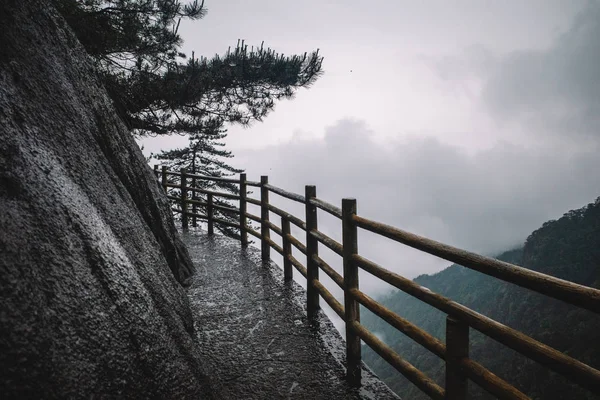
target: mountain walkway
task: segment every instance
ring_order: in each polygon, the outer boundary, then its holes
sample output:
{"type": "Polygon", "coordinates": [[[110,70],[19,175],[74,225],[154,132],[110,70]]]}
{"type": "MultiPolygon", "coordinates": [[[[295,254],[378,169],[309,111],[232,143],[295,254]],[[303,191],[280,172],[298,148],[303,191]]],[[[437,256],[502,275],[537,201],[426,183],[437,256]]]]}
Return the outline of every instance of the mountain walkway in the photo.
{"type": "Polygon", "coordinates": [[[251,247],[240,249],[239,243],[229,238],[217,235],[209,236],[199,230],[181,234],[197,270],[188,289],[200,350],[218,391],[217,396],[234,399],[275,399],[298,398],[323,399],[399,399],[396,395],[364,366],[362,388],[351,388],[346,382],[344,365],[345,343],[328,318],[321,313],[315,323],[309,323],[304,307],[306,291],[295,283],[284,283],[282,270],[272,262],[262,263],[259,251],[251,247]]]}
{"type": "Polygon", "coordinates": [[[197,233],[185,235],[198,271],[190,289],[200,341],[211,368],[216,373],[225,396],[237,398],[385,398],[394,395],[363,366],[361,347],[366,345],[431,398],[438,400],[467,400],[469,382],[473,382],[497,398],[525,400],[531,398],[469,356],[470,331],[475,330],[596,394],[600,394],[600,370],[414,282],[361,255],[358,248],[358,232],[367,231],[445,260],[595,313],[600,313],[600,290],[444,244],[357,214],[357,199],[343,198],[340,207],[317,197],[315,185],[306,185],[304,196],[269,184],[268,176],[261,176],[260,182],[247,180],[246,174],[240,174],[240,179],[189,174],[185,168],[174,172],[155,164],[155,174],[172,205],[172,211],[180,217],[183,232],[200,221],[207,226],[207,235],[197,233]],[[391,310],[361,291],[358,276],[362,270],[446,314],[445,341],[439,339],[391,310]],[[362,306],[440,358],[446,364],[443,387],[406,360],[359,321],[362,306]],[[339,242],[318,229],[318,214],[326,213],[340,221],[342,238],[339,242]],[[320,310],[320,300],[324,300],[345,323],[345,342],[320,310]],[[342,257],[343,270],[336,270],[318,255],[320,245],[342,257]],[[320,270],[345,292],[343,300],[337,300],[319,278],[320,270]],[[226,227],[240,230],[240,243],[212,235],[226,227]],[[285,210],[290,201],[304,208],[304,219],[285,210]],[[271,262],[271,248],[283,257],[283,272],[271,262]],[[293,282],[295,270],[306,279],[306,293],[293,282]],[[215,191],[223,184],[239,186],[239,194],[215,191]],[[248,247],[250,234],[260,241],[260,252],[248,247]],[[252,190],[260,191],[260,198],[250,197],[252,190]],[[292,234],[291,225],[305,233],[292,234]],[[278,196],[271,203],[270,194],[278,196]]]}

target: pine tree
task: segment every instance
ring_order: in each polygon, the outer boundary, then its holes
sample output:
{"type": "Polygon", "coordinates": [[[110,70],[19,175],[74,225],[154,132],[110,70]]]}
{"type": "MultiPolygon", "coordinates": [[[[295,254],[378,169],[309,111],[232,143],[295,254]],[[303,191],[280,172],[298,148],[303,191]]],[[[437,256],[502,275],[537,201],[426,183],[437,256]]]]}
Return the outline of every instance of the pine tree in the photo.
{"type": "MultiPolygon", "coordinates": [[[[198,57],[193,54],[189,58],[180,51],[182,40],[177,31],[182,19],[200,19],[205,15],[204,0],[200,3],[196,0],[184,4],[176,0],[54,0],[59,10],[95,62],[100,75],[118,113],[133,133],[139,136],[173,134],[188,135],[190,140],[187,147],[161,153],[155,157],[173,169],[187,168],[191,172],[217,177],[242,172],[229,166],[225,161],[233,155],[224,150],[222,141],[227,123],[248,125],[255,121],[261,121],[273,108],[278,99],[292,98],[298,88],[310,86],[322,73],[322,58],[317,51],[300,55],[285,56],[263,46],[249,48],[242,40],[232,49],[228,49],[224,56],[198,57]]],[[[214,183],[212,188],[238,194],[238,186],[214,183]]],[[[228,220],[235,218],[229,213],[215,210],[216,214],[228,220]]],[[[240,233],[228,228],[218,228],[223,232],[234,236],[240,233]]],[[[230,205],[221,198],[215,204],[230,205]]]]}
{"type": "Polygon", "coordinates": [[[234,50],[229,49],[223,57],[216,55],[211,58],[192,56],[188,58],[179,51],[183,41],[177,32],[181,19],[201,19],[205,14],[204,2],[194,1],[184,5],[175,0],[55,0],[59,9],[97,65],[106,87],[115,104],[118,113],[134,133],[141,135],[214,133],[228,123],[249,124],[263,119],[273,108],[276,100],[293,97],[297,88],[310,86],[321,74],[322,60],[317,51],[308,54],[287,56],[281,55],[262,45],[256,49],[238,41],[234,50]]]}
{"type": "MultiPolygon", "coordinates": [[[[213,135],[198,134],[190,135],[188,144],[185,148],[163,151],[158,154],[153,154],[152,157],[171,170],[179,171],[184,167],[189,174],[216,177],[232,177],[243,172],[243,170],[237,169],[227,164],[223,159],[233,158],[233,154],[223,148],[225,144],[221,141],[227,136],[223,130],[213,135]]],[[[186,183],[191,187],[200,189],[230,193],[236,195],[240,194],[238,185],[229,182],[211,181],[192,178],[186,183]]],[[[215,208],[212,216],[237,224],[239,223],[237,213],[215,208]]],[[[230,237],[240,238],[240,230],[219,224],[214,224],[217,230],[230,237]]],[[[233,208],[237,208],[236,204],[222,197],[215,196],[213,200],[215,205],[233,208]]],[[[191,191],[190,195],[193,200],[207,201],[206,195],[191,191]]],[[[192,212],[207,215],[206,207],[193,204],[192,212]]],[[[169,194],[176,197],[180,197],[180,190],[173,188],[169,188],[169,194]]],[[[181,183],[180,177],[175,176],[173,182],[178,185],[181,183]]],[[[172,200],[173,206],[177,205],[177,201],[172,200]]],[[[193,217],[194,226],[197,220],[193,217]]]]}

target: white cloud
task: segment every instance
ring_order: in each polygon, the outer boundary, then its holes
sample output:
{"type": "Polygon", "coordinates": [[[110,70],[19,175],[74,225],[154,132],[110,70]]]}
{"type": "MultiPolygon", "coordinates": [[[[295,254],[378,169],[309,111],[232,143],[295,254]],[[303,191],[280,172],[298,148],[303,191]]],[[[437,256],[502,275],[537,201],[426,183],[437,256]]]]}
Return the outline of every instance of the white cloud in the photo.
{"type": "MultiPolygon", "coordinates": [[[[456,2],[386,2],[366,9],[357,2],[332,3],[316,14],[310,10],[323,4],[306,2],[289,20],[290,8],[279,1],[235,2],[236,15],[230,13],[232,4],[214,3],[206,19],[195,24],[182,26],[188,52],[207,54],[222,52],[241,36],[251,43],[265,42],[286,54],[320,48],[325,56],[325,75],[309,91],[300,91],[295,101],[279,103],[273,114],[249,131],[233,127],[227,143],[237,156],[232,163],[247,170],[250,179],[258,180],[260,174],[269,175],[272,184],[300,194],[306,184],[316,184],[318,196],[339,206],[342,197],[356,197],[359,214],[456,246],[492,255],[522,243],[528,234],[549,219],[590,202],[600,194],[599,134],[600,130],[600,13],[598,3],[590,2],[574,22],[571,18],[585,5],[583,1],[500,2],[492,4],[463,0],[456,2]],[[246,17],[260,9],[263,21],[246,17]],[[350,114],[355,120],[342,119],[350,114]]],[[[407,278],[436,271],[449,264],[374,235],[360,234],[359,252],[407,278]]],[[[339,240],[342,228],[332,217],[320,216],[320,230],[339,240]]],[[[175,137],[146,141],[148,150],[178,146],[182,139],[175,137]]],[[[386,287],[363,274],[360,285],[370,293],[380,293],[386,287]]],[[[302,217],[304,206],[290,204],[272,195],[273,201],[302,217]]],[[[321,251],[328,262],[340,271],[339,257],[321,251]]],[[[336,287],[324,277],[328,288],[336,287]]]]}
{"type": "MultiPolygon", "coordinates": [[[[451,245],[486,254],[494,254],[522,244],[528,235],[546,221],[560,216],[568,210],[585,205],[600,194],[600,159],[597,155],[598,148],[567,152],[560,147],[538,150],[501,143],[485,151],[469,154],[460,148],[440,143],[437,139],[417,137],[383,144],[370,140],[375,134],[361,121],[343,120],[327,129],[323,139],[297,140],[260,150],[242,151],[237,156],[236,163],[245,166],[250,177],[256,181],[261,174],[269,175],[271,184],[302,194],[304,184],[316,184],[318,196],[339,206],[343,197],[357,197],[359,214],[451,245]]],[[[419,257],[416,252],[374,235],[362,235],[359,245],[361,251],[391,269],[411,278],[425,272],[432,272],[449,263],[419,257]]],[[[341,226],[332,218],[322,220],[320,228],[338,240],[341,236],[341,226]]],[[[302,206],[290,210],[303,217],[302,206]]],[[[273,196],[283,206],[288,204],[273,196]]],[[[378,285],[369,283],[375,291],[378,285]]]]}
{"type": "Polygon", "coordinates": [[[557,38],[549,48],[544,50],[523,50],[513,52],[500,59],[491,73],[482,93],[482,100],[498,123],[506,121],[522,124],[531,133],[537,133],[536,138],[557,139],[566,139],[572,143],[574,137],[580,143],[587,143],[600,137],[600,40],[600,2],[590,1],[587,6],[575,19],[568,30],[557,38]]]}

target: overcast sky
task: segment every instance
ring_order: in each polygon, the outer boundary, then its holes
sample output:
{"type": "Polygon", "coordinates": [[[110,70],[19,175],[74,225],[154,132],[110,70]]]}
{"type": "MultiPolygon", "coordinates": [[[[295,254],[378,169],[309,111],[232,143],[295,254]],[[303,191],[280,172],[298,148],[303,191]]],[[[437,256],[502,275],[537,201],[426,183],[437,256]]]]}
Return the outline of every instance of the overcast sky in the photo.
{"type": "MultiPolygon", "coordinates": [[[[303,194],[305,184],[316,184],[318,196],[339,205],[342,197],[357,197],[359,214],[466,249],[492,254],[518,246],[542,223],[593,201],[600,193],[600,3],[581,0],[499,1],[363,1],[205,0],[209,12],[203,20],[181,24],[185,52],[208,56],[222,54],[240,38],[250,45],[264,44],[285,55],[319,49],[324,58],[324,75],[311,89],[299,91],[294,100],[281,102],[266,120],[247,129],[231,126],[227,143],[236,156],[232,164],[246,169],[250,179],[258,180],[260,175],[269,175],[272,184],[303,194]]],[[[448,264],[363,233],[358,244],[361,253],[410,278],[439,270],[448,264]]],[[[146,152],[186,143],[179,138],[145,140],[146,152]]],[[[336,221],[323,218],[320,228],[339,239],[341,227],[336,221]]],[[[382,290],[377,282],[365,278],[364,285],[371,293],[382,290]]]]}

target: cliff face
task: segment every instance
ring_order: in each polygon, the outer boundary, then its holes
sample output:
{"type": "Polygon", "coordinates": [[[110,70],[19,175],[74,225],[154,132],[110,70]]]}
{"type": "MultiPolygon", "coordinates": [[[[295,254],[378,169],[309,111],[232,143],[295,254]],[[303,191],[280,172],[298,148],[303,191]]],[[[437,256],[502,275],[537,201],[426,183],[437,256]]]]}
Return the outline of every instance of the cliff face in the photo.
{"type": "Polygon", "coordinates": [[[48,1],[0,1],[0,392],[6,398],[88,398],[94,395],[142,398],[179,398],[198,397],[209,392],[192,334],[193,328],[189,304],[181,285],[192,273],[192,264],[171,220],[169,206],[131,135],[117,117],[103,88],[95,78],[93,68],[81,46],[48,1]]]}

